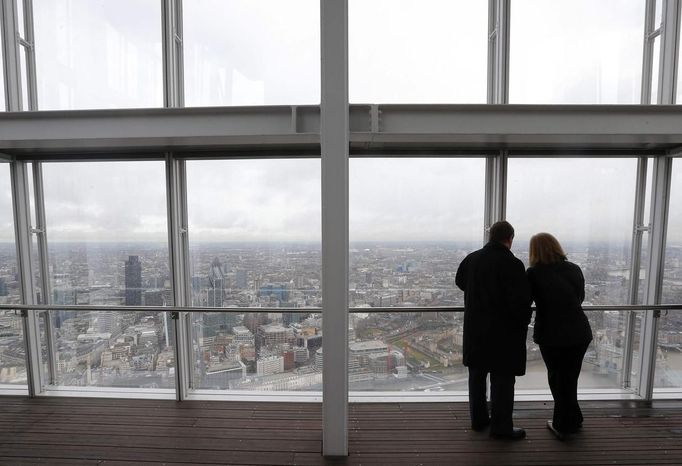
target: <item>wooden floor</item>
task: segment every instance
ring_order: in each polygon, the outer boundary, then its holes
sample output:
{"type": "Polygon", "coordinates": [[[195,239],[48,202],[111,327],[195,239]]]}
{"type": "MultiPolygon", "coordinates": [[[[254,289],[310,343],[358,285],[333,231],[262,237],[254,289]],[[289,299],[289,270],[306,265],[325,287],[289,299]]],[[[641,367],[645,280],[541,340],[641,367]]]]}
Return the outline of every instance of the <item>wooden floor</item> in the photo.
{"type": "Polygon", "coordinates": [[[350,408],[349,458],[326,461],[321,455],[321,406],[317,404],[300,404],[198,401],[177,403],[172,401],[48,398],[0,397],[0,465],[48,464],[53,465],[138,465],[291,464],[314,465],[328,464],[443,465],[589,465],[622,464],[633,465],[682,464],[682,401],[661,401],[650,404],[627,402],[584,402],[585,425],[583,431],[568,442],[558,442],[544,426],[551,413],[551,403],[525,402],[516,404],[515,424],[527,428],[527,439],[516,442],[492,440],[485,434],[470,431],[466,403],[425,403],[353,404],[350,408]]]}

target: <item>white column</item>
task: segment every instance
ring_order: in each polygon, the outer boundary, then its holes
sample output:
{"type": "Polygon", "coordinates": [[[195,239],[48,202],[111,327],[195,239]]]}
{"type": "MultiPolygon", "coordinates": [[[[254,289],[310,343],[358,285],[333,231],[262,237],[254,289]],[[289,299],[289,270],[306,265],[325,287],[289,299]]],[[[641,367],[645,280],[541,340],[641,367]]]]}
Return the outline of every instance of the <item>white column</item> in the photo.
{"type": "Polygon", "coordinates": [[[347,368],[348,304],[348,173],[349,135],[348,90],[348,43],[347,38],[348,0],[321,0],[321,124],[320,129],[321,153],[322,231],[323,338],[323,455],[328,456],[348,456],[348,372],[347,368]]]}

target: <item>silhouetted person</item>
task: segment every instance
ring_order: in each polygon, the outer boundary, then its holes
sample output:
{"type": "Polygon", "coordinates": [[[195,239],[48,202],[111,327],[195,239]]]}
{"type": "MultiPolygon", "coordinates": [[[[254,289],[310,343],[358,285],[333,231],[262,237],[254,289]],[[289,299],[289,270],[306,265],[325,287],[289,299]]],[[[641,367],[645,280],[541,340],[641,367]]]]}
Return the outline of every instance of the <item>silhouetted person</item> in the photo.
{"type": "Polygon", "coordinates": [[[525,375],[526,365],[526,337],[531,315],[531,296],[524,265],[510,250],[514,235],[514,228],[507,222],[496,222],[490,229],[488,242],[483,248],[468,255],[459,266],[456,276],[456,285],[464,291],[465,307],[463,341],[463,362],[469,371],[469,400],[472,429],[482,431],[490,424],[490,437],[520,439],[525,438],[525,429],[513,427],[512,418],[514,395],[515,376],[525,375]],[[486,381],[490,373],[490,387],[491,411],[489,415],[486,397],[486,381]]]}
{"type": "Polygon", "coordinates": [[[591,328],[581,305],[584,299],[584,278],[580,267],[568,261],[564,252],[556,238],[547,233],[539,233],[531,238],[529,249],[529,268],[527,273],[536,307],[536,314],[534,326],[534,341],[539,345],[548,373],[548,381],[554,400],[553,421],[547,421],[547,426],[560,441],[582,427],[583,418],[577,399],[577,388],[583,357],[592,338],[591,328]]]}

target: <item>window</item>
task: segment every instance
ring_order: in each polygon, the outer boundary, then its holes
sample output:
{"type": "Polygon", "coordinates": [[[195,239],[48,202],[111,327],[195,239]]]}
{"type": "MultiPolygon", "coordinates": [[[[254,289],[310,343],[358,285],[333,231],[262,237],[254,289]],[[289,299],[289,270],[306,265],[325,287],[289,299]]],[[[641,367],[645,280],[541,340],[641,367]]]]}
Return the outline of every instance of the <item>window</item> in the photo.
{"type": "MultiPolygon", "coordinates": [[[[513,158],[508,163],[507,218],[516,230],[512,251],[528,265],[528,245],[531,235],[540,232],[549,232],[559,240],[570,260],[581,267],[585,278],[585,305],[622,305],[628,303],[630,260],[636,168],[636,159],[545,159],[539,158],[529,159],[513,158]]],[[[627,318],[627,311],[587,312],[595,338],[585,358],[580,383],[581,388],[595,388],[618,387],[622,376],[623,353],[627,318]]],[[[537,352],[535,344],[530,342],[532,330],[529,334],[529,353],[528,376],[521,381],[520,388],[533,388],[533,380],[545,387],[545,368],[538,351],[536,359],[531,356],[537,352]]]]}
{"type": "Polygon", "coordinates": [[[487,2],[459,0],[350,0],[349,8],[349,101],[355,103],[485,103],[487,92],[487,63],[488,21],[487,2]]]}
{"type": "MultiPolygon", "coordinates": [[[[42,163],[50,272],[50,287],[49,302],[56,305],[163,306],[172,304],[169,272],[164,163],[160,161],[138,161],[134,162],[84,162],[42,163]]],[[[114,308],[110,311],[57,311],[50,314],[56,349],[56,385],[65,385],[149,388],[172,388],[174,384],[173,352],[168,312],[118,312],[114,308]]]]}
{"type": "Polygon", "coordinates": [[[510,103],[577,104],[639,103],[641,77],[645,6],[642,0],[607,0],[596,2],[589,0],[567,0],[547,2],[543,0],[514,0],[511,5],[510,48],[510,103]]]}
{"type": "Polygon", "coordinates": [[[321,307],[321,246],[320,159],[187,161],[187,183],[192,305],[230,309],[223,312],[192,314],[194,362],[192,379],[194,388],[272,390],[318,390],[321,376],[321,313],[276,313],[276,308],[321,307]],[[239,307],[271,309],[256,312],[252,309],[236,312],[239,307]]]}
{"type": "Polygon", "coordinates": [[[110,108],[163,107],[163,98],[161,14],[160,3],[155,0],[120,0],[113,2],[102,0],[34,0],[33,5],[35,29],[38,98],[40,110],[110,108]]]}
{"type": "Polygon", "coordinates": [[[455,275],[460,261],[470,252],[481,247],[483,234],[485,158],[360,159],[355,157],[350,164],[350,307],[367,308],[367,312],[357,312],[350,315],[349,364],[351,390],[401,391],[434,389],[451,390],[459,388],[453,381],[462,376],[461,355],[462,313],[442,312],[372,313],[370,307],[463,306],[463,294],[455,285],[455,275]]]}
{"type": "Polygon", "coordinates": [[[288,2],[277,0],[193,0],[183,4],[183,29],[185,100],[186,106],[214,106],[318,104],[320,100],[320,19],[319,0],[299,0],[288,2]]]}

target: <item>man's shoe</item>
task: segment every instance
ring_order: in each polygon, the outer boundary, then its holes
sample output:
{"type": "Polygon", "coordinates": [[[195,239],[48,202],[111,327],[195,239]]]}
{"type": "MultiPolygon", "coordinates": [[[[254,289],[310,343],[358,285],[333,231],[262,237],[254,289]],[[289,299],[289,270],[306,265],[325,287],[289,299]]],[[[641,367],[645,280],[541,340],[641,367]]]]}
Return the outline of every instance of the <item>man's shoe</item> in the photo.
{"type": "Polygon", "coordinates": [[[490,424],[490,420],[489,420],[486,422],[478,424],[474,424],[472,422],[471,429],[477,432],[480,432],[485,431],[490,424]]]}
{"type": "Polygon", "coordinates": [[[556,429],[553,424],[553,421],[549,420],[546,423],[547,427],[558,440],[562,441],[566,440],[566,434],[556,429]]]}
{"type": "Polygon", "coordinates": [[[511,432],[502,433],[490,432],[490,437],[497,439],[516,440],[520,440],[526,438],[526,431],[522,428],[513,427],[511,432]]]}

